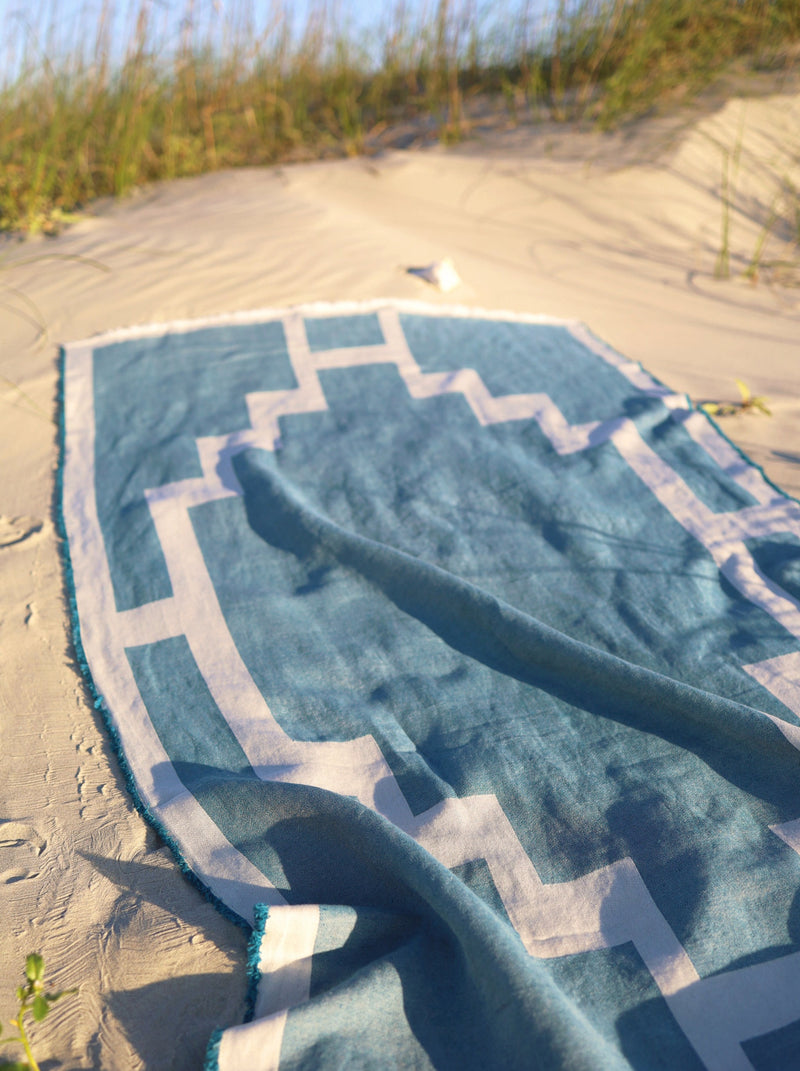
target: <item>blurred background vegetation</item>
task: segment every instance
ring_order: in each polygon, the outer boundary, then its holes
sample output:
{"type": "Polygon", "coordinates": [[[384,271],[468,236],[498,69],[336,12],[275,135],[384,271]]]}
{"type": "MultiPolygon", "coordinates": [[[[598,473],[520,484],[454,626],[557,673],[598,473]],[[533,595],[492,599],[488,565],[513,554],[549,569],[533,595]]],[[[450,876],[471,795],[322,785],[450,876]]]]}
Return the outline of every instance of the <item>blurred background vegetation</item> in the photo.
{"type": "Polygon", "coordinates": [[[223,168],[373,151],[392,124],[413,121],[430,136],[453,142],[468,133],[476,102],[490,103],[514,122],[549,118],[580,121],[608,128],[697,94],[734,63],[748,70],[790,69],[800,58],[800,0],[560,0],[544,14],[532,1],[481,6],[479,0],[440,0],[428,8],[386,7],[369,29],[348,19],[334,5],[310,2],[299,27],[289,5],[235,0],[224,11],[217,0],[203,9],[190,0],[178,20],[155,0],[140,0],[122,13],[106,0],[92,18],[62,11],[55,5],[33,25],[19,11],[7,14],[0,32],[6,55],[0,66],[0,230],[53,233],[96,196],[121,195],[140,184],[223,168]]]}

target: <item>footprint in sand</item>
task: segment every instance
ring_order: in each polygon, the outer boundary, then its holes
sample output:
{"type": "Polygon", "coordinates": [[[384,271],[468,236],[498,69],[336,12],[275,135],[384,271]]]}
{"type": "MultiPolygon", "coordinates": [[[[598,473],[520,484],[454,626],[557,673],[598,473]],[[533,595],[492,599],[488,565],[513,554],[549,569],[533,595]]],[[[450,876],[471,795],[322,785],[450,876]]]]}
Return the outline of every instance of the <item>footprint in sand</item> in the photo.
{"type": "Polygon", "coordinates": [[[38,871],[30,871],[19,868],[17,869],[12,869],[0,872],[0,883],[8,885],[21,881],[34,878],[38,876],[38,871]]]}
{"type": "Polygon", "coordinates": [[[41,531],[44,525],[44,521],[31,517],[23,516],[12,518],[0,514],[0,550],[23,542],[41,531]]]}
{"type": "Polygon", "coordinates": [[[29,857],[32,852],[38,858],[46,849],[46,842],[34,827],[23,822],[9,821],[0,821],[0,863],[17,863],[0,872],[0,884],[11,884],[38,876],[38,871],[26,866],[20,866],[20,855],[29,857]]]}

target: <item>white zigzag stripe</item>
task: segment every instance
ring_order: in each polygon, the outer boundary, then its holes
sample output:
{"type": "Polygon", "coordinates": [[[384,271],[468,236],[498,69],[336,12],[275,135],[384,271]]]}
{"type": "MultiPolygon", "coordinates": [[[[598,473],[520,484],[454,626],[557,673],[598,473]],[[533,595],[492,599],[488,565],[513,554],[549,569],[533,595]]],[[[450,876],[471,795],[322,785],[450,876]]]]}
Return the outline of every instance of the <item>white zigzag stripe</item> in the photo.
{"type": "MultiPolygon", "coordinates": [[[[394,363],[413,397],[424,398],[455,392],[463,394],[481,425],[517,419],[535,419],[559,453],[566,454],[611,440],[624,459],[679,522],[708,548],[722,571],[739,590],[800,637],[800,607],[760,574],[742,540],[784,529],[800,520],[800,506],[781,498],[712,433],[702,417],[681,414],[681,400],[659,388],[637,367],[613,355],[612,362],[649,393],[660,395],[704,448],[710,446],[728,473],[754,493],[760,505],[730,514],[714,515],[643,441],[628,418],[570,426],[546,394],[492,397],[476,372],[422,373],[409,351],[395,309],[378,312],[386,344],[311,353],[299,312],[283,319],[298,388],[247,396],[252,428],[231,435],[197,440],[204,476],[147,491],[147,498],[168,567],[173,597],[121,613],[114,612],[109,577],[104,606],[116,650],[183,634],[215,700],[260,778],[313,785],[355,797],[406,830],[447,866],[485,858],[511,920],[531,954],[545,957],[633,942],[684,1031],[708,1067],[725,1071],[752,1067],[737,1041],[793,1021],[800,1009],[783,998],[789,972],[793,988],[800,977],[800,957],[790,956],[759,968],[759,984],[770,996],[751,1017],[729,1010],[732,995],[737,1008],[750,992],[740,979],[755,967],[703,981],[649,894],[632,860],[625,859],[571,882],[544,886],[494,795],[447,800],[421,815],[413,816],[376,742],[369,736],[346,742],[303,743],[290,740],[274,719],[230,637],[187,512],[194,505],[241,493],[230,463],[233,455],[249,445],[273,450],[280,438],[279,417],[327,409],[317,373],[322,369],[380,362],[394,363]]],[[[281,897],[259,877],[257,899],[279,904],[281,897]]],[[[204,880],[216,869],[214,859],[204,859],[197,868],[204,880]]],[[[582,339],[608,360],[608,351],[589,338],[582,339]]],[[[129,702],[131,680],[123,691],[129,702]]]]}

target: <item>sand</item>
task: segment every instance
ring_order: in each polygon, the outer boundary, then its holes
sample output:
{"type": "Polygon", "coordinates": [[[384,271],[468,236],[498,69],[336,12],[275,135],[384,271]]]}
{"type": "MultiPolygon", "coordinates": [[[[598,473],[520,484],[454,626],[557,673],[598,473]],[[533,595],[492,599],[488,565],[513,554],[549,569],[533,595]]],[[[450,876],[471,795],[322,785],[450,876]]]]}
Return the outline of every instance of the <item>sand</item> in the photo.
{"type": "MultiPolygon", "coordinates": [[[[724,153],[740,150],[730,231],[732,272],[740,276],[756,248],[760,228],[785,175],[800,185],[800,94],[729,101],[697,121],[646,121],[615,135],[601,135],[545,126],[491,131],[452,149],[429,147],[356,160],[222,173],[152,187],[121,203],[100,203],[58,239],[0,243],[0,717],[3,759],[0,787],[0,1018],[7,1026],[25,953],[43,952],[54,986],[82,986],[35,1030],[43,1068],[198,1069],[212,1029],[241,1020],[247,933],[221,917],[179,872],[170,853],[134,810],[115,758],[76,665],[68,628],[54,487],[57,458],[57,346],[115,327],[297,303],[392,297],[579,318],[608,343],[695,400],[737,398],[734,376],[768,399],[773,417],[745,413],[725,420],[722,427],[785,491],[800,496],[800,272],[762,269],[758,283],[713,278],[722,225],[720,187],[724,153]],[[446,296],[406,270],[451,256],[463,282],[446,296]]],[[[784,256],[780,233],[765,246],[765,260],[784,256]]]]}

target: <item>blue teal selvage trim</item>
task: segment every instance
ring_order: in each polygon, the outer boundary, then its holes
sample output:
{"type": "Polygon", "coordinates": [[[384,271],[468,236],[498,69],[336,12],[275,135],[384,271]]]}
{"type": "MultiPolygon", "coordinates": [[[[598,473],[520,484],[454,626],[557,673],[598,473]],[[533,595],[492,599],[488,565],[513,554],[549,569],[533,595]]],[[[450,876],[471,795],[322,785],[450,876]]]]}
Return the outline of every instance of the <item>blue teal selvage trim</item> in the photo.
{"type": "Polygon", "coordinates": [[[260,960],[261,947],[264,937],[265,927],[269,912],[269,904],[257,904],[254,910],[255,922],[248,945],[248,961],[247,968],[248,984],[245,1002],[245,1009],[244,1022],[251,1022],[255,1015],[255,1009],[258,991],[262,975],[259,964],[260,960]]]}
{"type": "MultiPolygon", "coordinates": [[[[64,511],[64,470],[66,454],[66,422],[64,391],[67,353],[65,347],[60,347],[57,403],[59,416],[58,439],[59,453],[55,489],[55,511],[57,528],[60,536],[66,594],[68,599],[72,641],[77,662],[93,700],[95,709],[99,712],[135,808],[154,829],[171,851],[179,868],[187,879],[222,916],[245,930],[251,929],[248,923],[215,895],[189,867],[176,841],[140,798],[117,731],[110,718],[109,712],[96,686],[83,649],[77,605],[74,576],[72,568],[64,511]]],[[[208,1046],[204,1071],[218,1071],[218,1056],[222,1030],[213,1033],[208,1046]]],[[[250,1009],[250,993],[248,988],[246,1012],[250,1009]]]]}
{"type": "MultiPolygon", "coordinates": [[[[688,410],[701,413],[715,430],[720,437],[727,443],[748,466],[758,471],[761,476],[770,487],[783,497],[800,505],[800,495],[794,496],[782,488],[769,477],[763,468],[745,453],[727,434],[706,410],[700,404],[696,404],[686,392],[680,392],[687,402],[688,410]]],[[[655,376],[640,362],[636,360],[635,365],[658,385],[673,393],[672,388],[662,380],[655,376]]],[[[621,357],[625,357],[593,332],[587,325],[583,325],[592,338],[621,357]]]]}
{"type": "Polygon", "coordinates": [[[757,470],[768,485],[783,497],[793,502],[800,504],[800,496],[795,496],[783,489],[770,478],[761,466],[754,461],[734,442],[728,436],[720,426],[707,411],[703,409],[701,405],[696,405],[689,399],[690,407],[694,410],[701,413],[709,422],[723,440],[725,440],[745,463],[752,468],[757,470]]]}
{"type": "Polygon", "coordinates": [[[140,797],[120,739],[104,701],[95,684],[83,649],[74,578],[70,556],[64,509],[64,471],[66,452],[66,421],[64,395],[67,353],[65,347],[60,347],[57,402],[59,413],[59,456],[56,474],[56,522],[61,541],[61,549],[64,568],[65,587],[69,605],[72,640],[77,662],[94,702],[94,707],[100,714],[135,808],[156,831],[174,855],[179,868],[187,878],[222,915],[245,930],[252,929],[249,924],[214,894],[189,867],[176,841],[140,797]]]}
{"type": "MultiPolygon", "coordinates": [[[[257,996],[262,975],[259,964],[265,926],[269,912],[269,904],[257,904],[254,910],[255,922],[248,944],[248,960],[247,967],[248,985],[245,1000],[245,1011],[243,1022],[248,1023],[254,1019],[257,996]]],[[[222,1038],[224,1031],[218,1028],[210,1038],[202,1071],[219,1071],[219,1057],[222,1038]]]]}
{"type": "Polygon", "coordinates": [[[217,1029],[211,1036],[208,1045],[202,1071],[219,1071],[219,1057],[220,1049],[223,1033],[223,1029],[217,1029]]]}

